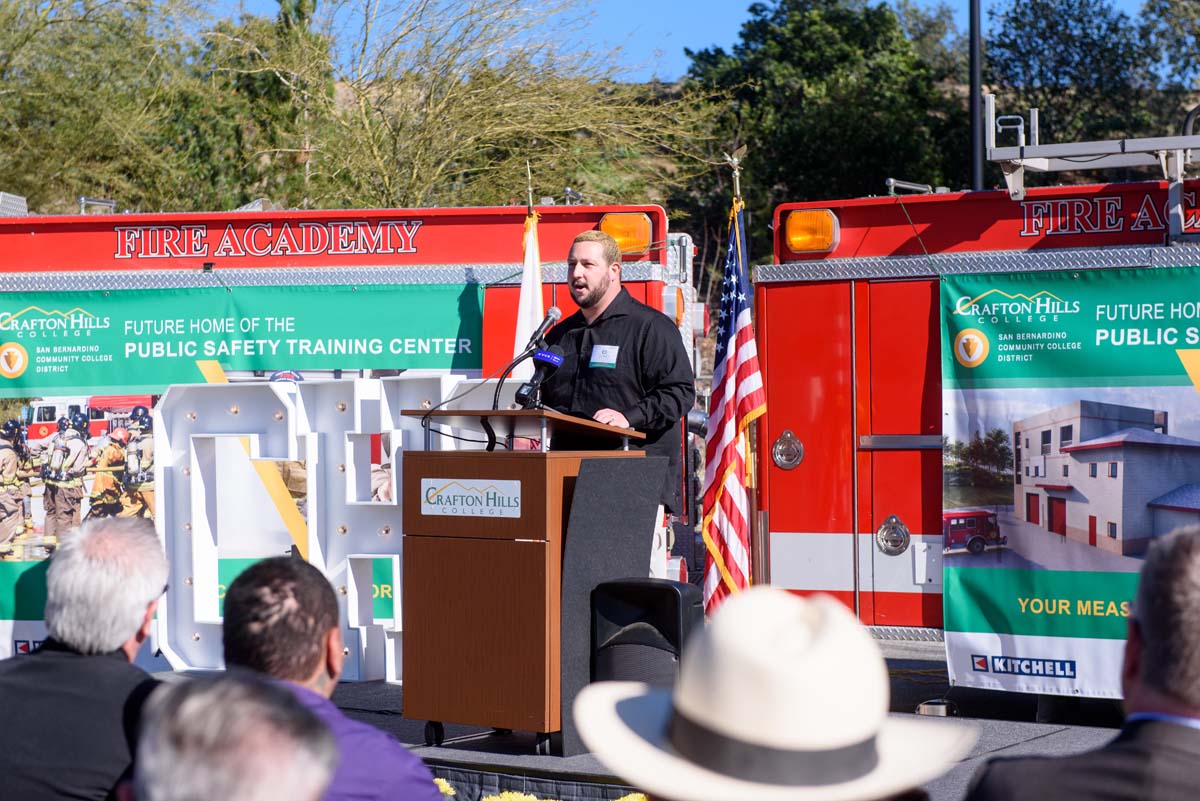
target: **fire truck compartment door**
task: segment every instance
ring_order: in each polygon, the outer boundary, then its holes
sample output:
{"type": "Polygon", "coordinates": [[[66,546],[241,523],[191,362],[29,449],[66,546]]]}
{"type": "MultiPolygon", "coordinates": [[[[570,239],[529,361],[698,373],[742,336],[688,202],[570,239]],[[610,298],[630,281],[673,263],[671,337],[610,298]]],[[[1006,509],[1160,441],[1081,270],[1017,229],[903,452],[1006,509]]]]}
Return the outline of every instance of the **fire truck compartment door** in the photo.
{"type": "Polygon", "coordinates": [[[902,281],[864,281],[855,284],[855,364],[856,452],[859,548],[860,617],[869,625],[941,627],[941,497],[942,485],[940,327],[937,280],[923,279],[902,281]],[[896,525],[902,525],[908,536],[907,547],[901,547],[896,525]]]}
{"type": "Polygon", "coordinates": [[[802,593],[824,591],[855,608],[853,469],[854,465],[852,359],[852,286],[847,282],[762,283],[757,289],[757,320],[760,356],[766,382],[767,414],[760,426],[761,486],[769,527],[769,567],[771,584],[802,593]],[[804,456],[799,461],[771,458],[774,443],[793,440],[804,456]]]}

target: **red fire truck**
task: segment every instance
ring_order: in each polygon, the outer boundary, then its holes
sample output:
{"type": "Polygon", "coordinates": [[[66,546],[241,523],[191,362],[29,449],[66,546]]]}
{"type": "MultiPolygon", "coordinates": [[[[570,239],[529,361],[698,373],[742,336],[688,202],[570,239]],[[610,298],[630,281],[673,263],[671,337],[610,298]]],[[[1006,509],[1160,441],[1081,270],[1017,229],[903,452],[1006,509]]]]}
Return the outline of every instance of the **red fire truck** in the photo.
{"type": "MultiPolygon", "coordinates": [[[[521,273],[525,208],[515,207],[322,211],[289,211],[69,216],[0,216],[0,253],[4,253],[2,303],[7,293],[71,292],[73,300],[116,290],[210,288],[248,286],[349,286],[365,284],[453,284],[483,286],[481,375],[496,373],[512,358],[521,273]]],[[[616,237],[624,253],[623,284],[633,296],[673,318],[695,363],[694,336],[705,320],[692,286],[693,245],[689,236],[669,233],[665,210],[653,205],[591,206],[539,206],[538,234],[543,259],[544,308],[557,304],[567,316],[576,309],[565,286],[565,258],[572,239],[583,230],[601,229],[616,237]]],[[[0,348],[11,348],[14,363],[55,332],[22,331],[14,310],[0,307],[0,348]]],[[[42,423],[51,426],[71,403],[31,408],[31,437],[40,438],[42,423]]],[[[38,393],[0,369],[0,390],[10,397],[38,393]]],[[[82,395],[70,401],[82,410],[102,408],[99,399],[82,395]]],[[[691,509],[696,504],[694,483],[680,476],[691,509]]],[[[344,366],[347,375],[364,375],[349,358],[344,366]]],[[[272,370],[295,368],[283,358],[272,370]]],[[[255,377],[265,378],[271,371],[258,370],[255,377]]],[[[107,431],[111,420],[97,421],[107,431]]]]}
{"type": "Polygon", "coordinates": [[[37,398],[22,409],[22,421],[27,427],[29,440],[40,440],[57,432],[57,421],[63,417],[69,418],[73,413],[82,411],[89,416],[89,437],[100,437],[117,427],[125,426],[132,409],[141,404],[151,409],[159,396],[150,394],[135,394],[131,395],[68,396],[37,398]]]}
{"type": "Polygon", "coordinates": [[[964,552],[977,556],[989,550],[998,550],[1007,544],[1007,538],[1001,534],[997,513],[984,510],[954,510],[943,512],[942,535],[945,555],[958,552],[964,552]]]}
{"type": "MultiPolygon", "coordinates": [[[[768,410],[757,431],[761,465],[757,500],[766,553],[761,565],[771,583],[800,592],[826,591],[844,601],[868,626],[942,627],[942,396],[939,276],[951,274],[1200,264],[1200,246],[1186,242],[1188,232],[1200,231],[1196,199],[1200,182],[1182,181],[1178,167],[1189,157],[1160,140],[1141,145],[1144,156],[1165,151],[1164,162],[1175,165],[1170,181],[1069,186],[1024,190],[1020,167],[1054,166],[1055,158],[1022,161],[1013,148],[989,150],[991,159],[1005,162],[1011,191],[936,193],[781,205],[774,213],[774,264],[756,269],[756,322],[768,410]]],[[[1137,148],[1122,142],[1102,152],[1132,154],[1137,148]]],[[[1039,156],[1031,146],[1022,156],[1039,156]]]]}

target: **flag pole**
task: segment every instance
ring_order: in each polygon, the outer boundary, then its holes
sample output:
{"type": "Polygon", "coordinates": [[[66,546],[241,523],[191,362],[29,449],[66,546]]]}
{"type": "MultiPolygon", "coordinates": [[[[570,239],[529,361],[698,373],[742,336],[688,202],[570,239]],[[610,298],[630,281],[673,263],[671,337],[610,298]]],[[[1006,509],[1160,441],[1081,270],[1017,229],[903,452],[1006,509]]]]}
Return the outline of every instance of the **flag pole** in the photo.
{"type": "MultiPolygon", "coordinates": [[[[758,432],[758,424],[756,420],[751,422],[747,435],[744,458],[746,467],[746,485],[749,497],[749,509],[751,579],[753,584],[762,584],[769,583],[769,561],[766,557],[768,547],[766,529],[764,522],[758,508],[756,447],[758,432]]],[[[731,152],[722,154],[732,172],[734,208],[743,202],[740,183],[741,167],[747,151],[747,144],[742,144],[731,152]]],[[[750,267],[747,263],[746,268],[750,274],[750,267]]]]}
{"type": "Polygon", "coordinates": [[[532,180],[531,173],[531,166],[528,159],[526,164],[527,170],[527,212],[530,216],[534,213],[532,180]]]}
{"type": "MultiPolygon", "coordinates": [[[[526,194],[527,208],[522,245],[522,269],[512,356],[516,358],[524,352],[526,342],[538,327],[543,318],[543,291],[540,249],[538,245],[537,225],[538,217],[533,204],[533,192],[531,166],[528,159],[526,163],[527,181],[526,194]]],[[[510,373],[513,379],[526,380],[533,375],[532,361],[523,361],[510,373]]]]}
{"type": "Polygon", "coordinates": [[[748,147],[744,144],[734,150],[732,154],[723,154],[724,158],[726,162],[732,170],[734,201],[741,201],[740,181],[741,165],[748,147]]]}
{"type": "Polygon", "coordinates": [[[735,194],[730,212],[728,241],[721,278],[722,294],[714,361],[708,428],[705,439],[706,462],[702,506],[701,535],[707,550],[703,585],[705,612],[711,614],[724,599],[763,579],[761,567],[756,571],[755,556],[761,561],[767,547],[760,542],[768,527],[756,523],[751,504],[754,496],[749,443],[753,441],[753,422],[767,410],[752,321],[753,292],[749,278],[740,173],[745,150],[743,145],[724,157],[733,170],[735,194]]]}

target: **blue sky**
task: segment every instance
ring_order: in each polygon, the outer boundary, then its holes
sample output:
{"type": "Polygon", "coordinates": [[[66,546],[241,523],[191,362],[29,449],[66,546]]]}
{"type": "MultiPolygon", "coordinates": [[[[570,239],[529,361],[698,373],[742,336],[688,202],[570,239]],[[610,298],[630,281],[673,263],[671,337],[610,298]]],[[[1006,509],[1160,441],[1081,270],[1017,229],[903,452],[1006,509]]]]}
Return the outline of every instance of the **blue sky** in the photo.
{"type": "MultiPolygon", "coordinates": [[[[701,50],[714,45],[729,49],[737,39],[741,25],[746,19],[750,0],[591,0],[590,6],[593,16],[591,31],[599,44],[623,47],[623,63],[629,80],[647,80],[653,77],[672,80],[683,76],[689,64],[683,49],[701,50]]],[[[273,16],[279,7],[275,0],[240,0],[249,12],[273,16]]],[[[968,27],[968,0],[946,0],[956,11],[956,20],[964,35],[968,27]]],[[[1136,19],[1142,0],[1115,0],[1116,7],[1136,19]]],[[[988,8],[1000,4],[998,0],[980,0],[986,30],[988,8]]],[[[231,8],[238,8],[239,0],[225,0],[221,4],[231,8]]],[[[919,5],[935,6],[936,0],[917,0],[919,5]]]]}
{"type": "MultiPolygon", "coordinates": [[[[592,8],[595,15],[594,30],[611,45],[623,45],[627,52],[627,64],[636,67],[631,77],[638,79],[651,78],[657,70],[658,77],[670,80],[683,76],[689,64],[683,49],[701,50],[707,47],[718,46],[728,49],[736,42],[741,25],[746,20],[750,0],[592,0],[592,8]]],[[[946,0],[956,11],[956,22],[965,35],[969,24],[969,4],[967,0],[946,0]]],[[[1115,0],[1115,7],[1136,19],[1142,0],[1115,0]]],[[[988,9],[1001,4],[992,0],[981,0],[981,11],[986,31],[988,9]]],[[[936,0],[917,0],[919,6],[934,7],[936,0]]]]}

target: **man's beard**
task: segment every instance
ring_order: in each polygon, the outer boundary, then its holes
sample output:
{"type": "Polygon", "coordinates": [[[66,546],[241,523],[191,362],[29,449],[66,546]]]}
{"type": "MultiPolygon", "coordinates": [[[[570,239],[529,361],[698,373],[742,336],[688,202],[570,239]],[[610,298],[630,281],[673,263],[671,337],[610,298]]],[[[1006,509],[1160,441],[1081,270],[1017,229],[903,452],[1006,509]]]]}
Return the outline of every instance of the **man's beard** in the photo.
{"type": "Polygon", "coordinates": [[[606,274],[600,284],[596,286],[594,290],[589,292],[586,296],[580,298],[573,295],[573,299],[581,309],[593,308],[608,292],[611,282],[611,278],[606,274]]]}

